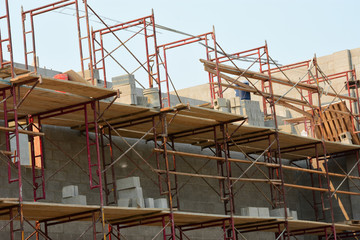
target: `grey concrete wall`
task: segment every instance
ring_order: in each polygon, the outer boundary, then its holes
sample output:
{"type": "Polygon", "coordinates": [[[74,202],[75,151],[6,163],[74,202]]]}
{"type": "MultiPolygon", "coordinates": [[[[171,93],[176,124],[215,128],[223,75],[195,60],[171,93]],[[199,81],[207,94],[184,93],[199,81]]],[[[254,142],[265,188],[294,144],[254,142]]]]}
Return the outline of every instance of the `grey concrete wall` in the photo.
{"type": "MultiPolygon", "coordinates": [[[[220,214],[224,214],[223,204],[215,191],[211,189],[205,181],[199,178],[192,178],[181,176],[178,180],[180,191],[180,210],[185,211],[220,214]]],[[[70,163],[48,181],[46,187],[47,198],[44,202],[61,202],[61,190],[64,185],[78,185],[80,194],[87,195],[88,205],[99,205],[99,199],[98,190],[89,190],[89,180],[87,174],[74,164],[70,163]]],[[[160,196],[155,176],[134,151],[129,151],[126,168],[121,168],[123,161],[116,164],[116,172],[117,178],[131,176],[139,176],[145,197],[159,198],[160,196]],[[145,172],[137,171],[133,161],[143,168],[145,172]]],[[[262,195],[253,184],[249,183],[238,182],[234,187],[236,212],[239,216],[241,207],[272,207],[263,195],[270,196],[269,185],[262,183],[255,184],[263,193],[262,195]]],[[[82,150],[85,145],[85,138],[80,132],[67,128],[44,126],[44,133],[63,150],[71,156],[82,150]]],[[[312,202],[311,192],[305,190],[301,191],[294,189],[286,189],[288,207],[292,210],[297,210],[299,219],[314,220],[313,210],[308,202],[312,202]]],[[[63,166],[68,160],[67,156],[49,141],[45,140],[46,178],[63,166]]],[[[216,162],[190,158],[178,158],[177,165],[177,170],[181,172],[192,172],[201,168],[200,174],[216,174],[216,162]]],[[[50,235],[55,239],[75,239],[87,227],[89,223],[70,223],[62,225],[50,227],[50,235]]],[[[0,197],[18,197],[17,183],[7,184],[7,169],[5,163],[0,161],[0,182],[1,186],[0,197]]],[[[145,227],[141,231],[137,228],[128,229],[123,232],[128,239],[149,239],[149,236],[155,236],[160,229],[145,227]]],[[[193,239],[219,239],[221,235],[221,229],[215,228],[213,229],[200,230],[188,233],[193,239]]],[[[309,175],[285,171],[286,182],[294,182],[298,184],[310,185],[309,175]]],[[[149,156],[153,147],[153,142],[140,142],[134,149],[142,156],[149,156]]],[[[179,151],[185,151],[194,153],[211,154],[207,149],[202,152],[200,148],[178,143],[175,148],[179,151]]],[[[258,232],[244,235],[249,239],[272,239],[274,234],[258,232]]],[[[350,214],[356,204],[356,200],[342,195],[341,200],[350,214]]],[[[24,200],[33,201],[31,186],[24,181],[24,200]]],[[[232,165],[233,177],[240,176],[248,165],[232,165]]],[[[82,152],[75,160],[87,171],[87,164],[86,153],[82,152]]],[[[253,178],[266,178],[253,167],[247,174],[253,178]]],[[[336,221],[343,221],[340,209],[336,203],[334,204],[336,221]]],[[[31,182],[31,168],[22,168],[24,178],[31,182]]],[[[122,139],[114,137],[115,143],[124,150],[128,149],[122,139]]],[[[218,181],[210,179],[206,181],[219,192],[218,181]]],[[[338,159],[339,164],[346,170],[346,160],[351,158],[338,159]]],[[[338,172],[338,166],[333,163],[329,163],[331,171],[338,172]]],[[[240,153],[231,153],[232,158],[245,159],[240,153]]],[[[0,239],[7,239],[7,231],[0,231],[0,239]]],[[[133,144],[136,140],[127,138],[128,144],[133,144]]],[[[155,158],[151,157],[149,161],[155,167],[155,158]]],[[[334,185],[339,184],[339,179],[332,178],[334,185]]],[[[115,157],[120,156],[120,151],[115,149],[115,157]]],[[[340,190],[348,190],[346,183],[340,190]]],[[[290,164],[286,160],[284,164],[290,164]]],[[[267,169],[261,169],[267,173],[267,169]]],[[[327,214],[326,220],[330,220],[327,214]]],[[[305,163],[297,162],[301,165],[305,163]]],[[[326,179],[322,179],[324,184],[326,179]]]]}
{"type": "MultiPolygon", "coordinates": [[[[224,214],[223,205],[218,195],[200,178],[178,177],[179,186],[183,186],[179,193],[180,197],[180,210],[185,211],[220,214],[224,214]]],[[[99,205],[99,199],[98,190],[90,190],[88,176],[75,164],[71,162],[60,171],[50,178],[46,184],[46,199],[40,202],[49,202],[60,203],[62,196],[62,187],[68,185],[77,185],[79,189],[79,194],[86,195],[88,205],[99,205]]],[[[143,189],[144,197],[150,197],[157,198],[161,197],[156,183],[157,179],[150,169],[143,162],[134,151],[130,151],[124,159],[129,167],[122,168],[120,162],[116,164],[116,172],[117,178],[126,177],[130,175],[139,176],[143,189]],[[144,169],[144,173],[136,169],[133,161],[144,169]]],[[[73,156],[82,150],[85,146],[85,137],[78,131],[62,127],[44,126],[44,132],[47,137],[69,155],[73,156]]],[[[69,159],[65,154],[49,141],[45,139],[45,157],[46,179],[65,165],[69,159]]],[[[240,215],[240,208],[247,206],[270,206],[266,201],[251,184],[246,183],[236,197],[236,212],[240,215]]],[[[70,223],[49,228],[50,234],[55,239],[75,239],[90,223],[70,223]]],[[[0,161],[0,183],[2,187],[0,193],[1,198],[18,197],[17,183],[7,184],[7,170],[5,162],[0,161]]],[[[146,228],[139,232],[139,228],[127,229],[123,234],[129,239],[148,239],[151,234],[155,235],[160,228],[146,228]]],[[[178,160],[178,171],[187,172],[194,172],[186,162],[190,163],[193,169],[200,169],[207,161],[196,159],[187,158],[178,160]]],[[[23,192],[25,201],[33,201],[32,187],[26,181],[32,182],[31,169],[23,167],[22,171],[24,178],[23,192]]],[[[208,230],[191,232],[192,239],[220,239],[222,230],[217,228],[208,230]]],[[[150,155],[153,147],[153,142],[140,142],[134,149],[145,158],[150,155]]],[[[87,165],[86,152],[84,151],[73,159],[87,172],[87,165]]],[[[216,161],[209,161],[200,173],[207,174],[216,174],[216,161]]],[[[201,153],[201,148],[180,144],[175,148],[180,151],[186,151],[196,153],[201,153]]],[[[128,149],[121,139],[115,137],[115,143],[124,150],[128,149]]],[[[218,191],[218,181],[210,179],[208,182],[218,191]]],[[[233,176],[239,176],[242,170],[233,166],[233,176]]],[[[0,239],[7,239],[7,231],[0,231],[0,239]]],[[[247,234],[247,236],[272,236],[274,235],[256,233],[255,235],[247,234]]],[[[115,157],[121,156],[121,152],[115,148],[114,153],[115,157]]],[[[268,193],[268,185],[260,186],[267,195],[268,193]]],[[[157,166],[153,156],[149,161],[152,166],[157,166]]],[[[236,192],[242,184],[240,181],[235,187],[236,192]]],[[[130,145],[137,140],[127,139],[130,145]]],[[[248,175],[258,176],[251,170],[248,175]]],[[[243,157],[234,153],[232,157],[243,157]]],[[[246,166],[241,166],[243,170],[246,166]]]]}
{"type": "MultiPolygon", "coordinates": [[[[181,176],[178,179],[180,189],[180,211],[187,211],[205,213],[224,214],[223,205],[217,193],[212,190],[205,181],[199,178],[192,178],[181,176]]],[[[71,162],[46,182],[46,190],[47,198],[41,202],[49,202],[60,203],[62,196],[61,191],[63,186],[76,184],[79,188],[79,194],[86,195],[88,205],[99,205],[99,197],[98,190],[90,190],[88,176],[77,166],[71,162]]],[[[116,164],[116,172],[117,178],[131,176],[139,176],[145,197],[161,198],[156,182],[157,178],[137,155],[134,151],[129,151],[126,168],[122,168],[120,162],[116,164]],[[133,161],[143,168],[145,172],[137,171],[133,161]]],[[[85,137],[78,131],[62,127],[45,126],[44,131],[47,137],[69,155],[73,156],[83,149],[85,145],[85,137]]],[[[269,203],[251,183],[238,182],[233,189],[236,194],[235,201],[236,213],[240,215],[240,208],[249,206],[258,207],[270,207],[269,203]]],[[[45,139],[45,157],[46,179],[65,164],[69,159],[65,154],[49,141],[45,139]]],[[[197,170],[203,167],[200,173],[205,174],[216,174],[216,162],[189,158],[179,159],[177,170],[183,172],[194,172],[192,168],[197,170]]],[[[50,227],[49,232],[53,239],[75,239],[90,223],[76,223],[72,223],[50,227]]],[[[17,183],[7,184],[7,170],[5,162],[0,161],[0,183],[2,187],[0,193],[0,198],[18,197],[17,183]]],[[[144,227],[141,231],[137,228],[128,229],[123,232],[128,239],[151,239],[150,236],[155,236],[160,229],[144,227]]],[[[219,239],[223,235],[220,228],[201,230],[187,233],[194,239],[219,239]]],[[[26,182],[32,180],[31,169],[23,167],[24,185],[23,189],[25,201],[33,201],[31,185],[26,182]]],[[[153,147],[153,142],[140,142],[134,149],[144,157],[149,156],[153,147]]],[[[202,151],[200,148],[178,143],[176,150],[197,153],[211,154],[210,151],[202,151]]],[[[254,233],[246,235],[248,239],[272,239],[273,233],[254,233]]],[[[87,172],[86,152],[84,151],[74,159],[87,172]]],[[[234,177],[239,176],[248,165],[232,166],[234,177]]],[[[292,193],[289,199],[291,209],[297,209],[296,195],[292,193]]],[[[252,168],[247,175],[256,178],[265,178],[262,174],[252,168]]],[[[265,195],[269,195],[269,185],[261,183],[257,185],[265,195]]],[[[122,140],[115,137],[115,143],[124,150],[128,149],[122,140]]],[[[219,192],[218,180],[209,179],[208,183],[219,192]]],[[[0,233],[0,239],[8,239],[8,227],[0,233]]],[[[232,157],[243,159],[242,154],[232,153],[232,157]]],[[[153,157],[148,161],[155,167],[155,158],[153,157]]],[[[121,154],[119,150],[115,150],[114,154],[116,158],[121,154]]],[[[130,145],[137,140],[127,139],[130,145]]],[[[87,233],[86,238],[91,236],[87,233]]]]}

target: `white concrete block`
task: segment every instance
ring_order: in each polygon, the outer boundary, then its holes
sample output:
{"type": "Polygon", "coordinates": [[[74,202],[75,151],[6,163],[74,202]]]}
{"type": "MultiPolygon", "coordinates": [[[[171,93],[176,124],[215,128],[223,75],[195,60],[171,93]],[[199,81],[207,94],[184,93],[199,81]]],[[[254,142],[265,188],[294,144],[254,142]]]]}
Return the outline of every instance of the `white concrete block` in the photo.
{"type": "Polygon", "coordinates": [[[270,213],[269,208],[265,207],[259,207],[258,210],[258,216],[261,217],[270,217],[270,213]]]}
{"type": "Polygon", "coordinates": [[[131,207],[140,208],[145,208],[145,206],[144,199],[142,198],[132,198],[131,201],[130,207],[131,205],[131,207]]]}
{"type": "Polygon", "coordinates": [[[125,95],[120,95],[120,98],[117,99],[116,102],[132,105],[137,105],[137,98],[136,94],[127,94],[125,95]]]}
{"type": "MultiPolygon", "coordinates": [[[[270,210],[270,216],[273,217],[285,217],[285,213],[284,208],[278,208],[270,210]]],[[[290,217],[291,216],[289,208],[287,208],[287,215],[290,217]]]]}
{"type": "Polygon", "coordinates": [[[76,196],[80,195],[78,193],[78,186],[74,185],[70,185],[68,186],[64,186],[62,189],[62,198],[67,198],[76,196]]]}
{"type": "Polygon", "coordinates": [[[137,105],[144,106],[146,107],[148,105],[148,101],[147,97],[137,96],[136,95],[137,101],[137,105]]]}
{"type": "Polygon", "coordinates": [[[258,208],[254,207],[248,207],[244,208],[241,208],[240,211],[241,216],[245,216],[258,217],[259,215],[259,213],[258,208]]]}
{"type": "Polygon", "coordinates": [[[340,137],[341,143],[353,144],[352,143],[352,137],[350,133],[351,132],[343,132],[345,133],[341,133],[339,137],[340,137]]]}
{"type": "Polygon", "coordinates": [[[291,212],[291,216],[293,219],[294,220],[298,220],[298,218],[297,211],[293,210],[291,212]]]}
{"type": "Polygon", "coordinates": [[[142,189],[141,187],[134,187],[136,188],[131,188],[122,190],[118,190],[118,198],[127,198],[131,199],[136,198],[143,198],[143,194],[142,189]]]}
{"type": "Polygon", "coordinates": [[[119,199],[118,200],[118,206],[121,207],[129,207],[131,202],[129,201],[132,199],[126,198],[121,198],[119,199]]]}
{"type": "Polygon", "coordinates": [[[221,108],[222,107],[228,107],[229,105],[229,100],[225,98],[218,98],[214,100],[214,108],[217,109],[221,108]]]}
{"type": "Polygon", "coordinates": [[[239,97],[235,97],[234,99],[234,103],[236,107],[240,107],[242,105],[241,102],[241,98],[239,97]]]}
{"type": "Polygon", "coordinates": [[[221,107],[217,109],[222,112],[230,113],[230,109],[227,107],[221,107]]]}
{"type": "Polygon", "coordinates": [[[76,196],[65,198],[62,199],[62,203],[67,204],[83,205],[87,205],[86,196],[84,195],[78,195],[76,196]]]}
{"type": "Polygon", "coordinates": [[[148,208],[154,208],[155,207],[154,203],[154,199],[152,198],[146,198],[144,199],[145,203],[145,207],[148,208]]]}
{"type": "MultiPolygon", "coordinates": [[[[21,165],[30,166],[31,166],[31,157],[29,143],[29,139],[27,134],[19,134],[19,149],[21,157],[20,161],[21,165]]],[[[13,152],[17,151],[16,146],[16,138],[14,137],[13,136],[10,140],[11,152],[13,152]]]]}
{"type": "Polygon", "coordinates": [[[125,75],[124,75],[112,77],[112,81],[113,85],[119,85],[130,84],[134,84],[135,86],[135,78],[133,74],[127,74],[125,75]]]}
{"type": "Polygon", "coordinates": [[[233,97],[229,99],[230,105],[231,108],[236,107],[235,101],[235,97],[233,97]]]}
{"type": "Polygon", "coordinates": [[[154,207],[157,208],[168,208],[168,203],[166,198],[158,198],[160,199],[155,199],[154,202],[154,207]]]}
{"type": "Polygon", "coordinates": [[[140,178],[138,177],[127,177],[129,178],[125,178],[116,180],[116,184],[117,190],[122,190],[131,188],[140,187],[140,178]]]}

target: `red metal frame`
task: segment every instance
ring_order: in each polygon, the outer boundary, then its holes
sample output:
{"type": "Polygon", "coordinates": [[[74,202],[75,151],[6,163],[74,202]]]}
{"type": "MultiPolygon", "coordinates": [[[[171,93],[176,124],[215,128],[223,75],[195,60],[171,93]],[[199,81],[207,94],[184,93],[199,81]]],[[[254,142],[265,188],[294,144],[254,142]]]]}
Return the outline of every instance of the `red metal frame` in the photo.
{"type": "MultiPolygon", "coordinates": [[[[163,66],[164,70],[165,79],[160,81],[160,85],[161,83],[165,84],[167,92],[166,93],[166,97],[162,98],[167,101],[167,107],[171,107],[170,100],[169,75],[167,58],[166,51],[173,48],[180,47],[194,43],[200,42],[205,44],[206,52],[206,59],[209,60],[211,59],[211,53],[215,51],[216,45],[215,32],[210,32],[203,34],[183,39],[168,43],[164,44],[158,46],[158,52],[160,57],[161,63],[158,63],[163,66]],[[210,47],[210,42],[214,45],[210,47]],[[213,49],[208,49],[211,47],[213,49]],[[161,53],[162,55],[164,57],[161,57],[161,53]]],[[[214,75],[209,73],[210,92],[211,96],[211,103],[216,97],[222,97],[222,91],[215,91],[215,85],[210,83],[214,83],[214,75]]],[[[162,107],[166,107],[163,101],[162,107]]],[[[221,88],[221,85],[217,86],[221,88]]]]}
{"type": "MultiPolygon", "coordinates": [[[[325,76],[319,76],[316,69],[315,74],[316,79],[315,81],[309,73],[307,75],[307,79],[301,81],[302,83],[313,84],[318,83],[340,79],[344,79],[347,87],[348,96],[351,97],[351,88],[355,88],[355,97],[359,100],[359,94],[357,86],[356,81],[351,82],[351,80],[357,80],[355,68],[351,70],[345,71],[332,74],[325,76]]],[[[264,72],[278,73],[305,67],[309,69],[312,63],[315,65],[317,64],[317,59],[315,56],[313,59],[291,64],[278,67],[267,70],[264,72]]],[[[358,115],[360,112],[360,105],[358,101],[353,100],[349,99],[348,102],[349,102],[350,112],[352,113],[351,117],[352,121],[351,120],[353,131],[355,132],[357,131],[354,123],[359,122],[358,115]],[[354,107],[357,111],[357,114],[354,114],[354,107]]],[[[308,125],[309,124],[307,120],[304,121],[305,131],[309,134],[309,129],[313,137],[315,137],[315,129],[314,122],[310,121],[310,130],[308,125]]],[[[303,99],[307,97],[307,101],[313,106],[313,92],[307,90],[307,95],[303,96],[303,90],[300,90],[301,94],[301,100],[305,100],[303,99]]],[[[306,110],[304,106],[302,106],[302,110],[306,110]]]]}
{"type": "MultiPolygon", "coordinates": [[[[34,187],[33,191],[34,197],[34,201],[40,200],[46,198],[45,185],[45,166],[44,157],[43,142],[43,138],[39,136],[37,137],[33,136],[29,136],[30,147],[31,155],[31,162],[33,178],[33,185],[34,187]],[[35,138],[38,138],[39,142],[39,146],[35,146],[35,138]],[[36,160],[39,159],[40,157],[40,170],[36,163],[36,160]],[[40,186],[41,188],[41,193],[39,197],[38,195],[38,190],[40,186]],[[36,151],[36,147],[38,147],[38,151],[36,151]],[[37,172],[41,172],[38,175],[37,172]],[[39,152],[38,156],[37,152],[39,152]],[[40,183],[38,182],[40,179],[40,183]]],[[[28,130],[31,131],[37,130],[40,132],[42,128],[40,117],[38,117],[38,121],[37,122],[38,126],[35,125],[33,117],[29,116],[28,121],[29,121],[28,126],[28,130]]]]}
{"type": "Polygon", "coordinates": [[[34,72],[37,73],[37,58],[36,51],[35,36],[34,17],[41,14],[72,5],[75,5],[76,9],[76,13],[78,32],[80,54],[81,68],[84,79],[85,77],[85,62],[89,62],[90,78],[85,80],[90,80],[94,86],[93,63],[92,50],[90,35],[90,29],[88,13],[87,0],[83,0],[84,12],[83,16],[80,15],[80,9],[79,0],[70,1],[68,0],[62,0],[57,2],[56,2],[26,11],[21,11],[22,19],[23,33],[24,47],[25,65],[26,69],[29,69],[28,55],[33,55],[34,68],[34,72]],[[86,34],[88,35],[83,36],[81,29],[81,19],[85,19],[86,23],[86,34]],[[88,49],[88,57],[84,56],[85,52],[86,52],[83,41],[87,39],[88,49]],[[30,18],[30,30],[27,30],[26,23],[27,16],[30,18]],[[29,39],[26,35],[31,34],[30,42],[31,50],[28,50],[29,45],[28,43],[29,39]]]}
{"type": "MultiPolygon", "coordinates": [[[[91,34],[93,46],[94,68],[103,72],[103,78],[105,86],[107,85],[107,77],[105,59],[113,52],[122,46],[125,47],[125,43],[130,40],[141,32],[143,32],[145,40],[146,56],[146,70],[148,74],[149,84],[150,89],[154,86],[153,81],[154,79],[159,89],[160,99],[161,97],[161,86],[159,82],[160,77],[159,68],[158,58],[156,33],[155,20],[154,13],[150,14],[152,15],[132,20],[127,22],[104,28],[96,30],[93,30],[91,34]],[[121,45],[110,52],[107,51],[104,47],[104,43],[103,36],[107,34],[114,34],[119,31],[131,28],[137,26],[142,26],[142,29],[134,34],[127,40],[121,43],[121,45]],[[156,70],[154,73],[151,64],[150,64],[153,58],[155,58],[156,65],[156,70]],[[153,40],[153,47],[154,51],[152,54],[149,40],[151,37],[153,40]],[[94,47],[98,44],[98,48],[94,47]],[[101,63],[101,66],[98,65],[101,63]]],[[[145,64],[141,64],[142,67],[145,64]]]]}
{"type": "Polygon", "coordinates": [[[3,13],[0,13],[0,20],[4,20],[6,21],[7,31],[5,31],[7,35],[8,36],[4,37],[1,34],[5,32],[0,32],[0,69],[6,67],[4,66],[10,65],[11,71],[11,77],[13,78],[15,75],[14,68],[13,53],[12,42],[11,29],[10,16],[9,5],[8,0],[5,0],[5,7],[2,9],[5,9],[5,14],[1,15],[3,13]],[[7,51],[9,52],[8,57],[9,55],[9,59],[5,60],[5,52],[7,51]],[[6,44],[7,43],[5,50],[3,47],[3,44],[6,44]]]}

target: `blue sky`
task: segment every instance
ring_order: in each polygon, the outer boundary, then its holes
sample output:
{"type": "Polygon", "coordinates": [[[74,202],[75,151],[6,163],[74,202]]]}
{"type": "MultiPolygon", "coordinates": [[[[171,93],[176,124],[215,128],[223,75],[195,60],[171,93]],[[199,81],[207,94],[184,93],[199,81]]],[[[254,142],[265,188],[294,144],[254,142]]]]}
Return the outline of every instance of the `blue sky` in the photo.
{"type": "MultiPolygon", "coordinates": [[[[267,40],[271,56],[283,65],[308,59],[315,53],[319,56],[330,54],[337,51],[359,47],[360,32],[357,25],[359,21],[357,14],[360,7],[360,1],[352,0],[345,1],[325,0],[312,1],[308,0],[279,1],[271,0],[245,1],[241,0],[215,1],[216,0],[176,1],[155,0],[151,1],[88,0],[89,5],[100,15],[107,18],[106,22],[110,25],[116,24],[111,19],[123,22],[149,15],[154,8],[156,23],[165,26],[195,35],[211,31],[214,24],[216,31],[217,41],[229,53],[260,46],[267,40]]],[[[53,12],[35,17],[36,42],[40,65],[63,71],[70,69],[80,70],[77,36],[73,7],[60,12],[53,12]]],[[[196,44],[189,46],[172,50],[168,52],[170,75],[178,89],[207,82],[207,76],[198,60],[205,57],[205,50],[201,45],[196,44]]],[[[12,17],[12,28],[14,43],[15,61],[24,62],[20,13],[21,4],[27,10],[52,2],[43,0],[32,1],[26,0],[9,1],[12,17]]],[[[158,38],[159,45],[185,37],[159,29],[158,38]]],[[[129,43],[128,47],[143,60],[143,36],[140,35],[133,43],[129,43]]],[[[108,78],[123,74],[120,68],[109,60],[108,66],[108,78]]],[[[127,64],[133,61],[126,52],[119,52],[116,58],[122,63],[127,64]]],[[[118,45],[117,41],[109,35],[105,46],[110,50],[118,45]]],[[[145,84],[147,83],[146,76],[139,71],[134,74],[138,80],[145,84]]],[[[119,36],[124,40],[133,33],[127,32],[119,36]]],[[[96,21],[91,22],[95,29],[102,27],[96,21]]],[[[128,70],[131,71],[136,67],[131,65],[128,70]]]]}

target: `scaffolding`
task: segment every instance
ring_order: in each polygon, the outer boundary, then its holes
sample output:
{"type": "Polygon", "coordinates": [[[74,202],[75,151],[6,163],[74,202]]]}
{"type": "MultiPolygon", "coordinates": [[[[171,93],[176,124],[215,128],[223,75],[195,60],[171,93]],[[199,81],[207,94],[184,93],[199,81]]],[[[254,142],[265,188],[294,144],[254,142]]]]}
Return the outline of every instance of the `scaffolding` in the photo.
{"type": "MultiPolygon", "coordinates": [[[[360,178],[352,172],[356,169],[360,173],[359,146],[339,143],[325,138],[326,127],[322,117],[327,109],[322,109],[321,96],[317,97],[318,103],[314,106],[312,95],[323,93],[318,83],[346,77],[348,96],[341,95],[335,91],[326,94],[338,99],[349,101],[348,116],[353,134],[358,134],[356,127],[358,116],[355,109],[360,113],[355,69],[327,76],[322,72],[315,59],[272,69],[271,64],[276,64],[270,56],[267,44],[260,47],[228,55],[216,41],[215,31],[162,45],[157,44],[154,14],[114,26],[105,25],[103,29],[90,31],[88,11],[92,12],[100,19],[102,18],[83,0],[84,11],[80,11],[78,1],[60,1],[27,11],[22,11],[26,69],[15,68],[13,57],[7,63],[3,57],[5,50],[1,47],[0,89],[2,98],[3,126],[0,131],[5,133],[5,149],[1,151],[1,159],[6,162],[8,169],[8,182],[18,184],[18,199],[0,199],[0,219],[7,221],[1,228],[10,227],[9,233],[10,239],[28,239],[52,239],[49,227],[70,222],[86,221],[90,225],[80,234],[79,239],[90,231],[93,239],[125,239],[123,229],[139,226],[160,226],[160,231],[152,238],[175,239],[189,239],[188,232],[209,228],[221,229],[223,239],[245,239],[244,233],[263,231],[274,232],[276,239],[292,239],[299,235],[315,235],[322,239],[334,239],[355,238],[360,236],[360,227],[352,224],[335,222],[334,211],[334,202],[340,203],[340,195],[360,196],[359,192],[341,189],[345,181],[357,182],[360,178]],[[80,84],[39,75],[37,70],[33,16],[74,4],[76,7],[82,72],[85,79],[85,62],[89,62],[90,79],[94,85],[94,69],[102,70],[106,87],[106,71],[104,59],[113,53],[106,50],[101,36],[135,26],[142,26],[146,44],[146,63],[141,63],[134,55],[141,67],[147,70],[150,88],[154,86],[153,81],[157,84],[161,101],[166,100],[168,105],[161,103],[162,108],[156,109],[115,103],[120,93],[110,89],[80,84]],[[202,60],[209,77],[211,101],[222,95],[226,89],[232,88],[250,92],[262,97],[265,118],[274,121],[274,128],[246,126],[246,117],[184,104],[170,106],[169,81],[165,50],[201,41],[206,47],[206,60],[202,60]],[[130,151],[134,152],[142,163],[135,165],[137,169],[144,172],[143,166],[148,166],[152,175],[156,177],[159,194],[167,197],[168,209],[117,208],[116,177],[115,165],[130,151]],[[46,199],[45,187],[51,177],[72,162],[88,176],[90,189],[98,191],[99,200],[97,205],[86,206],[39,202],[46,199]],[[192,178],[202,179],[218,196],[223,204],[224,214],[195,213],[182,211],[180,191],[192,178]],[[236,212],[236,203],[242,200],[238,194],[245,183],[251,183],[273,208],[283,208],[283,217],[243,217],[236,212]],[[284,106],[303,114],[309,122],[315,137],[316,125],[319,125],[319,139],[303,137],[280,132],[276,112],[276,105],[284,106]],[[84,133],[85,147],[72,157],[43,132],[43,125],[71,127],[84,133]],[[315,221],[294,220],[288,214],[288,202],[286,189],[297,189],[312,192],[315,221]],[[27,182],[32,188],[34,202],[23,201],[23,183],[25,179],[21,170],[20,134],[29,135],[32,181],[27,182]],[[68,161],[51,175],[46,177],[45,139],[62,152],[68,161]],[[178,170],[179,163],[188,161],[184,158],[216,162],[216,173],[206,174],[190,165],[190,171],[178,170]],[[354,156],[355,163],[349,172],[331,172],[328,165],[341,156],[354,156]],[[309,69],[306,81],[292,82],[284,72],[291,69],[304,66],[309,69]],[[300,92],[301,100],[277,95],[274,89],[275,84],[285,85],[300,92]],[[285,177],[285,171],[309,174],[310,186],[298,184],[285,177]],[[207,150],[213,154],[200,154],[178,150],[180,144],[191,144],[207,150]],[[135,150],[135,146],[143,140],[153,144],[152,153],[144,155],[135,150]],[[251,63],[248,69],[240,69],[235,63],[235,59],[246,59],[251,63]],[[74,158],[85,152],[87,169],[83,168],[74,158]],[[129,149],[123,150],[114,142],[114,138],[122,139],[129,149]],[[87,28],[85,36],[80,32],[80,19],[85,19],[87,28]],[[34,69],[31,73],[27,57],[32,54],[34,61],[34,69]],[[31,29],[25,30],[26,15],[30,15],[31,29]],[[160,65],[165,68],[165,81],[160,78],[160,65]],[[153,53],[148,52],[149,37],[153,40],[153,53]],[[269,192],[264,192],[258,184],[269,184],[269,192]],[[27,34],[31,34],[32,49],[28,50],[27,34]],[[166,98],[161,97],[162,82],[166,87],[166,98]],[[241,77],[249,80],[251,87],[239,81],[241,77]],[[258,63],[259,73],[248,70],[258,63]],[[332,178],[343,179],[335,188],[332,178]],[[150,65],[152,57],[156,62],[155,73],[150,65]],[[330,211],[330,221],[325,222],[325,211],[330,211]],[[179,178],[190,178],[180,187],[179,178]],[[306,168],[295,163],[301,160],[306,162],[306,168]],[[260,89],[251,79],[261,80],[260,89]],[[25,225],[33,230],[26,237],[25,225]],[[254,168],[261,178],[249,173],[254,168]],[[133,145],[128,142],[127,138],[137,139],[133,145]],[[120,156],[114,156],[114,149],[120,150],[120,156]],[[275,75],[276,72],[283,74],[285,79],[275,75]],[[284,164],[283,159],[289,160],[291,165],[284,164]],[[356,97],[352,95],[350,89],[355,89],[356,97]],[[89,51],[85,50],[84,46],[88,45],[89,51]],[[224,65],[230,62],[233,66],[224,65]],[[243,155],[239,158],[236,152],[243,155]]],[[[0,20],[6,19],[8,36],[0,42],[8,42],[9,53],[12,57],[11,32],[7,0],[5,0],[7,12],[0,20]]],[[[122,47],[127,43],[116,37],[122,47]]],[[[336,114],[346,114],[344,108],[336,114]]]]}

